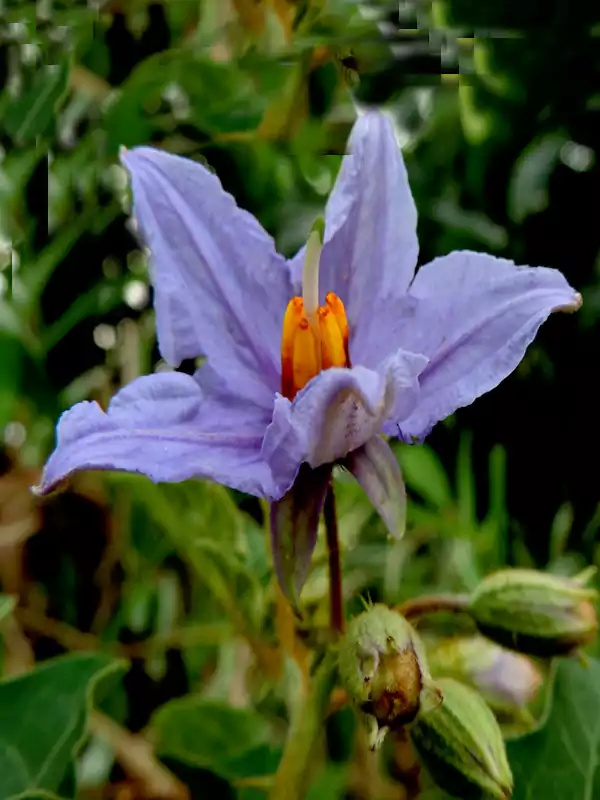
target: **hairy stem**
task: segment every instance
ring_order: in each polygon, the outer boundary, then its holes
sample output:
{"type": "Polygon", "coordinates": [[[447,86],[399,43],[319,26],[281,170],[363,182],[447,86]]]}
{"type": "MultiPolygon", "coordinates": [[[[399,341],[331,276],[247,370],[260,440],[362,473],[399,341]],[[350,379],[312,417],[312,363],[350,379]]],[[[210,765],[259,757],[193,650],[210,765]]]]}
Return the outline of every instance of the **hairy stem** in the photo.
{"type": "Polygon", "coordinates": [[[309,684],[292,705],[290,727],[285,747],[268,800],[304,800],[309,786],[313,762],[314,749],[322,732],[325,718],[329,709],[329,700],[333,686],[336,663],[335,653],[330,651],[317,669],[309,684]]]}
{"type": "Polygon", "coordinates": [[[324,505],[324,517],[326,529],[326,537],[328,553],[330,610],[331,629],[335,633],[343,633],[344,629],[343,603],[342,592],[342,581],[339,540],[335,499],[333,485],[329,485],[324,505]]]}

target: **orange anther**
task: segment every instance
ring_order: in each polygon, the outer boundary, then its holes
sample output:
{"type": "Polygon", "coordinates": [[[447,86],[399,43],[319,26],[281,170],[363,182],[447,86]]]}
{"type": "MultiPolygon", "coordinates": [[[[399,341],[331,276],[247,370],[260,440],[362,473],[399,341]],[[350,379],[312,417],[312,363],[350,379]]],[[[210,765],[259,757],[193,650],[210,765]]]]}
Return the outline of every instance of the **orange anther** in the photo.
{"type": "Polygon", "coordinates": [[[346,353],[347,362],[347,366],[350,366],[348,349],[349,337],[349,328],[345,308],[341,299],[334,292],[328,292],[326,296],[326,305],[335,318],[341,333],[344,344],[344,348],[346,353]]]}
{"type": "Polygon", "coordinates": [[[305,313],[302,297],[295,297],[290,300],[284,317],[281,348],[282,358],[282,394],[290,400],[314,377],[323,369],[349,366],[348,349],[348,325],[343,304],[336,295],[330,292],[326,298],[326,305],[318,307],[316,323],[312,327],[305,313]]]}
{"type": "Polygon", "coordinates": [[[301,323],[304,316],[304,305],[301,297],[294,297],[288,304],[284,317],[282,335],[281,351],[282,357],[282,394],[292,400],[298,390],[294,390],[293,371],[294,345],[296,332],[301,323]]]}
{"type": "Polygon", "coordinates": [[[340,328],[334,314],[330,313],[329,309],[321,307],[318,312],[319,320],[319,330],[321,341],[322,369],[327,369],[331,367],[343,367],[347,366],[347,361],[346,350],[340,328]]]}

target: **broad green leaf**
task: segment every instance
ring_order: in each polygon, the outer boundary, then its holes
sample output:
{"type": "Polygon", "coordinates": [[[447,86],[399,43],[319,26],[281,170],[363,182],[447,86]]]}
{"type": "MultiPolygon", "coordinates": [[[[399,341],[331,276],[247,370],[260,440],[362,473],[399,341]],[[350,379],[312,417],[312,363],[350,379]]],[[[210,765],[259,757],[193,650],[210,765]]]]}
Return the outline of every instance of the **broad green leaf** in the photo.
{"type": "Polygon", "coordinates": [[[143,507],[153,522],[170,535],[175,543],[181,540],[182,530],[197,539],[217,540],[230,552],[243,552],[245,546],[244,539],[245,530],[244,517],[239,511],[227,490],[220,484],[190,480],[177,484],[164,484],[156,485],[144,478],[128,474],[112,474],[106,477],[113,485],[127,487],[127,491],[137,504],[143,507]]]}
{"type": "Polygon", "coordinates": [[[86,732],[87,716],[91,708],[93,691],[100,679],[121,669],[123,664],[102,654],[92,653],[61,657],[48,662],[28,674],[0,682],[0,800],[26,795],[30,796],[50,793],[70,800],[75,797],[74,758],[86,732]]]}
{"type": "Polygon", "coordinates": [[[171,701],[157,711],[150,722],[149,730],[160,756],[180,761],[191,766],[208,769],[229,780],[268,773],[274,766],[269,746],[270,730],[267,721],[252,709],[233,708],[217,701],[209,700],[199,696],[189,696],[171,701]]]}
{"type": "Polygon", "coordinates": [[[567,660],[560,663],[555,680],[553,704],[545,725],[541,730],[508,744],[509,757],[515,780],[514,800],[590,800],[600,796],[600,661],[592,660],[587,668],[576,661],[567,660]]]}
{"type": "Polygon", "coordinates": [[[17,97],[11,98],[3,110],[3,125],[8,134],[12,136],[17,144],[23,145],[35,141],[36,137],[44,134],[55,118],[57,108],[67,89],[70,66],[70,60],[66,58],[59,64],[48,64],[38,70],[31,86],[17,97]]]}

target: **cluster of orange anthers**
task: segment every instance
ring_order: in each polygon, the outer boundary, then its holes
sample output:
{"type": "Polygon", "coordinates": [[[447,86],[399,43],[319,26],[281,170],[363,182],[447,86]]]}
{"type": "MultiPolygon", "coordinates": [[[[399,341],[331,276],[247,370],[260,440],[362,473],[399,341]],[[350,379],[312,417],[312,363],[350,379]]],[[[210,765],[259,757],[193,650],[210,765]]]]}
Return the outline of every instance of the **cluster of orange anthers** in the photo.
{"type": "Polygon", "coordinates": [[[325,305],[319,306],[313,315],[307,315],[303,298],[298,296],[291,299],[287,307],[284,318],[281,349],[282,377],[282,394],[290,400],[314,377],[323,370],[333,367],[349,367],[348,341],[349,331],[345,309],[342,301],[332,291],[326,295],[325,305]]]}

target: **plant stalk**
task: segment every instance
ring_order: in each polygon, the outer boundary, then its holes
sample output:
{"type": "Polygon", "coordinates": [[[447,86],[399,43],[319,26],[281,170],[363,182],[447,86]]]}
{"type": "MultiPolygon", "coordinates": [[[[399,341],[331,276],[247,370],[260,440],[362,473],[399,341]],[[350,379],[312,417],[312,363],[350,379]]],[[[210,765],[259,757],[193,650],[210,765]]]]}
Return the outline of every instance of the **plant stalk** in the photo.
{"type": "Polygon", "coordinates": [[[436,595],[426,595],[419,597],[409,599],[394,609],[410,621],[426,615],[443,612],[456,614],[467,613],[469,599],[467,595],[451,594],[440,594],[436,595]]]}
{"type": "Polygon", "coordinates": [[[330,483],[324,503],[324,515],[328,555],[329,573],[330,623],[332,632],[336,634],[343,634],[345,625],[343,610],[342,577],[336,507],[333,485],[330,483]]]}

